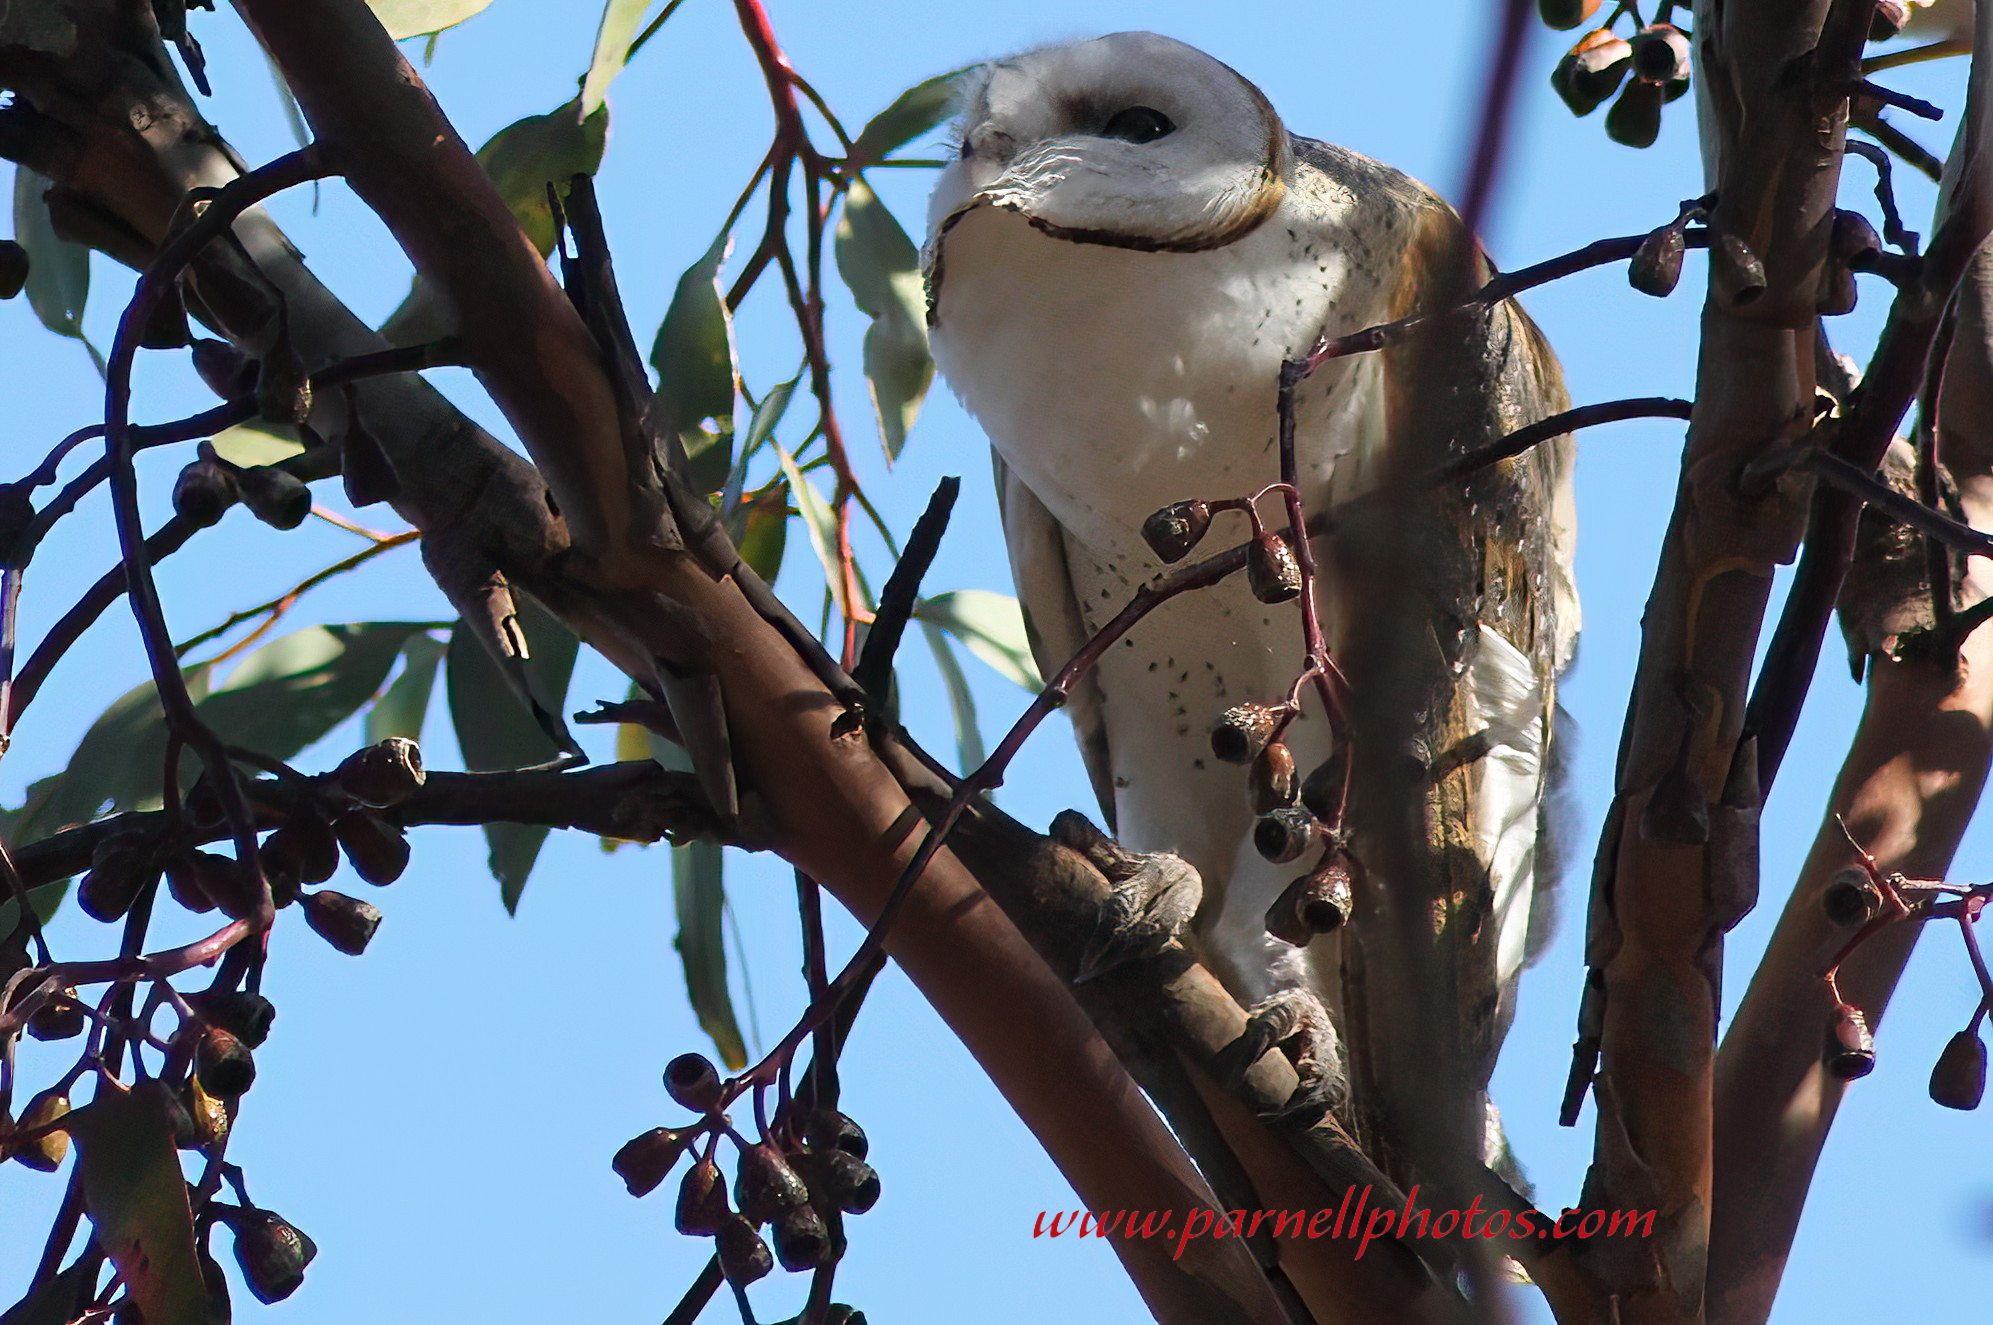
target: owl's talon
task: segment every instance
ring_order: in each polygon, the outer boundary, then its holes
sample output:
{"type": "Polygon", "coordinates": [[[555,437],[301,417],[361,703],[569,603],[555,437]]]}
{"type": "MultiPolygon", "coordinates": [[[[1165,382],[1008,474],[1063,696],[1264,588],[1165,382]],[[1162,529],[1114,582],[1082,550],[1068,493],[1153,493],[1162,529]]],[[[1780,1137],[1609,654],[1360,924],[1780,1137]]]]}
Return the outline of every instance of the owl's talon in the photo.
{"type": "Polygon", "coordinates": [[[1277,1116],[1298,1121],[1310,1121],[1344,1101],[1347,1083],[1340,1040],[1326,1007],[1312,990],[1296,986],[1276,993],[1249,1008],[1246,1026],[1240,1037],[1218,1054],[1213,1066],[1220,1081],[1235,1088],[1243,1083],[1246,1073],[1266,1052],[1280,1046],[1290,1046],[1289,1054],[1299,1081],[1277,1116]]]}
{"type": "Polygon", "coordinates": [[[1068,810],[1055,817],[1049,835],[1088,860],[1112,885],[1077,964],[1073,984],[1083,983],[1130,961],[1157,955],[1173,944],[1188,927],[1202,899],[1202,880],[1197,871],[1179,856],[1164,852],[1144,854],[1127,851],[1078,811],[1068,810]]]}

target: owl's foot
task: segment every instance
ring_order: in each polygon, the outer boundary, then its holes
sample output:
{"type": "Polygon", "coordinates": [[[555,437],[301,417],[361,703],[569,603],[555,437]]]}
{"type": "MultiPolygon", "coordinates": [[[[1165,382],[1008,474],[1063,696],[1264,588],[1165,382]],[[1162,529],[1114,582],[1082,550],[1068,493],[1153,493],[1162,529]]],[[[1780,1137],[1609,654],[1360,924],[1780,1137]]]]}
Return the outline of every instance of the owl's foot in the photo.
{"type": "Polygon", "coordinates": [[[1342,1103],[1346,1096],[1347,1079],[1340,1038],[1324,1004],[1312,990],[1299,986],[1279,991],[1249,1008],[1245,1032],[1219,1055],[1213,1066],[1221,1081],[1236,1085],[1262,1056],[1277,1046],[1286,1046],[1300,1081],[1278,1116],[1308,1123],[1342,1103]]]}
{"type": "Polygon", "coordinates": [[[1070,809],[1055,817],[1049,835],[1088,860],[1113,887],[1079,960],[1073,983],[1082,983],[1130,961],[1155,956],[1176,942],[1188,927],[1202,899],[1202,880],[1195,868],[1173,853],[1132,853],[1106,835],[1081,813],[1070,809]]]}

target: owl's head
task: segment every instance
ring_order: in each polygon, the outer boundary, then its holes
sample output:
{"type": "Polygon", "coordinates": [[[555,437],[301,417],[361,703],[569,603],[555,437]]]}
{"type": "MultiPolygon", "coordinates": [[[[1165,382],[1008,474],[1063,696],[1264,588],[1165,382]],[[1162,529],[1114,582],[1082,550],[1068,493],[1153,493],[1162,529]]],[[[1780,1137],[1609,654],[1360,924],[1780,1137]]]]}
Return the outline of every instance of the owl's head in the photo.
{"type": "Polygon", "coordinates": [[[931,233],[940,233],[950,217],[982,203],[1020,212],[1041,230],[1064,239],[1134,248],[1180,251],[1215,248],[1247,232],[1276,210],[1293,165],[1287,134],[1263,93],[1230,67],[1186,44],[1148,32],[1125,32],[1081,42],[1042,48],[988,65],[970,80],[958,129],[959,156],[941,175],[930,211],[931,233]]]}

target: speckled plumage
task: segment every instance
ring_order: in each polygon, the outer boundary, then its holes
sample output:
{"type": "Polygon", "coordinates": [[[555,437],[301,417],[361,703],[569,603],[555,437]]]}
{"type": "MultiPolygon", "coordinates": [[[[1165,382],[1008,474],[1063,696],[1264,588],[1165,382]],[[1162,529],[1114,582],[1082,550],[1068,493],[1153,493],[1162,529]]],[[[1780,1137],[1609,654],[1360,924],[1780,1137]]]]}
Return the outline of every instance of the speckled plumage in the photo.
{"type": "MultiPolygon", "coordinates": [[[[931,341],[944,376],[990,435],[1014,572],[1039,660],[1050,674],[1160,568],[1138,532],[1148,514],[1178,499],[1244,496],[1278,479],[1275,395],[1279,364],[1317,341],[1411,312],[1435,252],[1457,253],[1458,219],[1410,178],[1350,151],[1288,134],[1258,89],[1209,56],[1153,34],[1126,34],[1032,52],[992,65],[967,96],[962,158],[945,171],[934,198],[928,252],[931,341]],[[1130,142],[1100,132],[1128,107],[1154,108],[1173,127],[1152,141],[1130,142]]],[[[1308,983],[1336,1005],[1335,943],[1318,939],[1305,954],[1265,934],[1265,911],[1297,869],[1266,864],[1252,848],[1244,775],[1212,759],[1207,728],[1232,703],[1284,697],[1303,659],[1296,611],[1258,603],[1239,577],[1165,605],[1104,659],[1069,706],[1093,782],[1121,842],[1136,850],[1176,850],[1204,873],[1206,898],[1196,924],[1203,954],[1244,1001],[1308,983]]],[[[1557,672],[1569,661],[1577,618],[1570,577],[1569,461],[1560,442],[1506,469],[1500,481],[1518,489],[1516,529],[1476,524],[1463,551],[1481,566],[1515,563],[1521,574],[1467,587],[1454,697],[1435,737],[1479,736],[1486,750],[1435,812],[1459,818],[1447,833],[1472,841],[1496,920],[1495,983],[1506,990],[1523,962],[1557,672]]],[[[1370,488],[1394,444],[1393,359],[1373,354],[1328,363],[1298,393],[1299,476],[1309,509],[1321,512],[1370,488]]],[[[1562,406],[1557,366],[1520,310],[1504,305],[1486,319],[1487,417],[1524,423],[1562,406]]],[[[1329,754],[1325,722],[1302,720],[1288,736],[1304,772],[1329,754]]],[[[1332,646],[1357,624],[1331,581],[1318,597],[1332,646]]],[[[1224,515],[1208,546],[1228,546],[1246,533],[1240,517],[1224,515]]]]}

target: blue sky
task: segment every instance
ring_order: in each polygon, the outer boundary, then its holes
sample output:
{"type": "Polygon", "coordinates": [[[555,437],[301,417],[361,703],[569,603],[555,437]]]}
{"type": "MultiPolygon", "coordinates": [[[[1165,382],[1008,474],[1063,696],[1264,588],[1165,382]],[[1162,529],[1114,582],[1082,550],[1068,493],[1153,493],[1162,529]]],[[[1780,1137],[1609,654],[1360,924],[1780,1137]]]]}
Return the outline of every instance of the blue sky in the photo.
{"type": "MultiPolygon", "coordinates": [[[[633,1202],[606,1163],[627,1136],[678,1117],[658,1084],[665,1060],[704,1043],[686,1005],[675,955],[668,860],[662,851],[604,853],[587,837],[552,841],[513,919],[502,911],[476,835],[436,828],[417,834],[414,868],[377,900],[387,919],[364,959],[338,957],[286,915],[265,985],[281,1012],[231,1149],[257,1199],[303,1226],[322,1249],[301,1293],[269,1314],[292,1323],[377,1318],[659,1320],[707,1255],[670,1231],[668,1192],[633,1202]]],[[[1409,6],[1022,0],[987,7],[770,1],[773,21],[794,63],[853,127],[923,77],[1038,42],[1145,26],[1202,46],[1258,82],[1295,131],[1344,143],[1458,191],[1495,7],[1452,0],[1409,6]]],[[[1105,1247],[1031,1239],[1034,1214],[1073,1205],[1070,1191],[978,1070],[904,981],[889,972],[870,999],[846,1058],[846,1107],[869,1131],[886,1196],[853,1230],[837,1293],[879,1322],[1143,1319],[1139,1304],[1105,1247]]],[[[1879,1044],[1881,1067],[1853,1090],[1827,1152],[1776,1319],[1790,1322],[1965,1315],[1989,1260],[1987,1176],[1971,1163],[1984,1121],[1938,1109],[1923,1097],[1928,1066],[1975,997],[1953,944],[1932,944],[1914,962],[1879,1044]]],[[[1554,1126],[1575,1020],[1584,883],[1681,442],[1678,425],[1634,422],[1586,435],[1578,467],[1584,640],[1564,701],[1578,719],[1581,822],[1560,940],[1531,973],[1495,1086],[1514,1141],[1548,1205],[1574,1200],[1590,1153],[1591,1111],[1574,1131],[1554,1126]]],[[[765,93],[723,0],[691,0],[613,88],[609,154],[599,184],[622,285],[641,339],[659,322],[678,274],[702,253],[767,142],[765,93]]],[[[1555,102],[1544,80],[1561,42],[1536,31],[1507,172],[1484,232],[1498,263],[1515,267],[1601,237],[1649,229],[1702,189],[1687,101],[1674,106],[1652,151],[1618,149],[1555,102]]],[[[870,489],[903,531],[942,474],[962,474],[965,493],[929,587],[1008,589],[982,438],[940,387],[890,474],[870,436],[858,358],[864,320],[840,297],[829,317],[844,415],[870,489]]],[[[1576,401],[1692,393],[1699,259],[1667,302],[1637,296],[1609,269],[1538,291],[1524,300],[1562,355],[1576,401]]],[[[425,75],[469,141],[570,98],[594,38],[592,4],[503,0],[442,40],[425,75]]],[[[162,572],[170,618],[183,638],[355,548],[351,538],[316,523],[282,536],[236,514],[162,572]]],[[[25,720],[0,771],[0,800],[61,765],[88,721],[145,674],[130,616],[117,609],[93,630],[25,720]]],[[[0,308],[0,397],[10,402],[15,472],[26,472],[58,436],[101,415],[101,388],[81,348],[44,334],[21,302],[0,308]]],[[[1809,840],[1861,700],[1831,645],[1764,827],[1766,897],[1779,898],[1809,840]]],[[[276,206],[316,269],[365,316],[380,320],[405,294],[408,266],[387,235],[341,186],[276,206]]],[[[741,856],[730,863],[732,903],[760,1040],[773,1040],[801,1004],[791,882],[779,861],[741,856]]],[[[219,84],[212,117],[252,162],[293,145],[259,58],[232,14],[194,16],[219,84]]],[[[312,595],[291,622],[446,617],[442,599],[405,551],[312,595]]],[[[108,563],[108,513],[99,499],[70,520],[37,560],[23,603],[23,639],[33,640],[108,563]]],[[[1029,747],[999,799],[1033,825],[1091,799],[1062,725],[1029,747]]],[[[12,1165],[0,1170],[0,1286],[26,1281],[61,1184],[12,1165]]],[[[779,301],[756,300],[740,324],[743,369],[756,390],[790,375],[796,347],[779,301]]],[[[176,417],[209,401],[176,354],[140,365],[140,417],[176,417]]],[[[915,649],[903,678],[906,722],[934,749],[950,748],[941,686],[915,649]]],[[[1725,994],[1734,1007],[1778,908],[1774,899],[1731,936],[1725,994]]],[[[924,215],[926,172],[875,171],[875,187],[911,230],[924,215]]],[[[100,258],[87,328],[105,345],[129,277],[100,258]]],[[[986,735],[1001,728],[1028,697],[972,663],[986,735]]],[[[803,539],[792,539],[782,585],[813,620],[820,576],[803,539]]],[[[106,953],[111,933],[67,910],[53,930],[60,952],[106,953]]],[[[1835,332],[1841,348],[1864,355],[1883,307],[1875,288],[1835,332]]],[[[607,665],[584,659],[569,708],[624,692],[607,665]]],[[[1899,76],[1899,85],[1955,106],[1960,69],[1899,76]]],[[[467,374],[436,375],[470,414],[503,429],[467,374]]],[[[758,1288],[761,1319],[794,1313],[804,1283],[758,1288]]],[[[1976,829],[1960,854],[1959,877],[1984,878],[1993,844],[1976,829]]],[[[174,463],[148,464],[147,511],[160,517],[174,463]]],[[[440,710],[424,749],[433,767],[457,766],[440,710]]],[[[360,742],[349,728],[299,763],[319,768],[360,742]]],[[[1910,224],[1924,230],[1931,190],[1905,184],[1910,224]]],[[[22,1056],[29,1082],[58,1058],[30,1044],[22,1056]]],[[[1847,198],[1868,204],[1867,168],[1852,167],[1847,198]]],[[[849,951],[858,930],[836,915],[832,951],[849,951]]]]}

